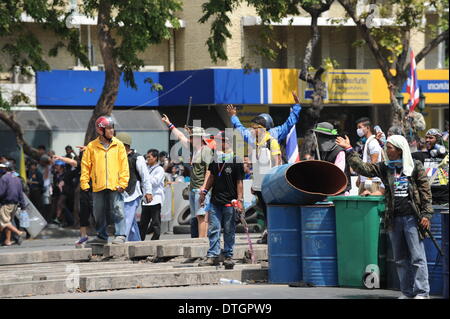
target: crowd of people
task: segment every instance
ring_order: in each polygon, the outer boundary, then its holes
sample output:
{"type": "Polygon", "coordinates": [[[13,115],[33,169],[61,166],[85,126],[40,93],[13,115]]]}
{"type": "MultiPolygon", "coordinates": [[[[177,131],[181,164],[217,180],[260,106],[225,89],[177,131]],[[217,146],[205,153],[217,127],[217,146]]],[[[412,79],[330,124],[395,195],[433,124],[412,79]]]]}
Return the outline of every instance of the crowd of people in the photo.
{"type": "MultiPolygon", "coordinates": [[[[164,186],[181,181],[189,183],[188,194],[191,216],[191,237],[209,237],[210,247],[207,254],[200,262],[200,266],[219,265],[220,235],[223,229],[225,266],[232,267],[236,220],[236,214],[243,214],[243,179],[252,179],[251,191],[258,198],[258,203],[266,219],[266,204],[261,192],[263,178],[272,168],[286,163],[281,145],[294,125],[299,121],[301,108],[297,96],[293,93],[295,102],[287,119],[281,126],[275,126],[269,114],[260,114],[253,119],[249,128],[243,126],[233,105],[226,106],[233,127],[248,145],[248,156],[242,159],[237,156],[230,139],[224,131],[212,136],[200,127],[187,127],[188,137],[164,114],[162,120],[171,132],[192,154],[190,164],[171,160],[166,153],[150,148],[144,156],[134,150],[131,136],[122,132],[116,134],[113,119],[109,116],[100,116],[96,122],[97,138],[81,148],[78,156],[71,146],[65,147],[66,154],[60,156],[39,146],[40,162],[29,160],[27,167],[27,179],[21,185],[31,201],[49,223],[63,226],[80,226],[80,238],[76,244],[104,244],[108,242],[108,224],[114,224],[113,244],[145,240],[148,234],[152,235],[151,240],[159,240],[161,233],[161,209],[164,202],[164,186]],[[87,230],[90,225],[95,228],[96,237],[89,240],[87,230]],[[141,220],[137,223],[136,212],[142,204],[141,220]]],[[[428,277],[424,247],[416,227],[429,228],[434,205],[448,205],[448,121],[445,133],[431,127],[422,139],[417,132],[425,129],[422,115],[412,111],[408,116],[409,126],[392,126],[385,133],[367,117],[358,119],[355,124],[355,130],[359,138],[355,146],[351,146],[349,138],[340,134],[333,124],[326,122],[317,123],[308,135],[312,142],[309,152],[299,155],[302,160],[315,159],[333,163],[345,173],[349,184],[341,196],[348,196],[352,187],[351,176],[357,175],[358,194],[362,196],[384,195],[387,206],[384,224],[390,235],[401,284],[402,298],[420,297],[427,298],[429,293],[428,277]]],[[[14,210],[23,206],[23,199],[17,193],[18,183],[13,181],[15,163],[5,158],[0,158],[1,229],[6,231],[5,245],[11,245],[11,232],[23,241],[24,233],[13,225],[14,210]],[[15,193],[8,194],[8,188],[15,189],[15,193]]],[[[267,230],[258,242],[267,244],[267,230]]]]}

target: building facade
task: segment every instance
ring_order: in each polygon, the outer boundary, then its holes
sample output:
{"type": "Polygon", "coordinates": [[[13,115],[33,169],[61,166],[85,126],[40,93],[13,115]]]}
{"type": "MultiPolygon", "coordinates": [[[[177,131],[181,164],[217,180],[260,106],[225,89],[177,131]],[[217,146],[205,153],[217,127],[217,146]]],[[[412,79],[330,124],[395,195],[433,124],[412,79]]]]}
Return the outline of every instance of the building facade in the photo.
{"type": "MultiPolygon", "coordinates": [[[[232,37],[226,44],[227,61],[212,62],[206,44],[210,32],[211,22],[199,24],[204,0],[190,0],[185,2],[179,16],[182,27],[172,30],[172,38],[157,45],[151,45],[141,56],[146,66],[136,74],[138,81],[138,91],[132,91],[122,84],[116,105],[118,109],[133,111],[156,110],[161,114],[167,114],[179,125],[185,124],[189,102],[193,103],[190,121],[200,116],[206,125],[221,128],[230,125],[223,107],[229,103],[242,105],[241,115],[247,120],[261,112],[270,112],[277,124],[283,122],[293,101],[290,92],[296,89],[304,107],[308,107],[310,88],[298,79],[298,72],[301,67],[305,48],[310,36],[310,19],[305,11],[297,17],[274,24],[274,37],[287,45],[279,50],[277,59],[272,61],[257,54],[253,47],[262,44],[259,34],[261,29],[260,20],[254,8],[243,5],[230,16],[232,37]],[[152,92],[144,81],[147,76],[164,86],[161,92],[152,92]],[[248,63],[254,70],[248,74],[243,69],[248,63]]],[[[390,119],[386,117],[389,101],[387,87],[370,51],[365,46],[359,47],[352,45],[361,38],[353,22],[344,19],[344,10],[336,0],[329,10],[319,20],[321,39],[314,57],[315,66],[328,57],[339,63],[338,69],[328,71],[325,76],[328,88],[328,93],[321,119],[341,123],[340,130],[353,134],[355,118],[367,115],[387,129],[390,119]]],[[[96,20],[78,15],[73,21],[74,27],[80,28],[80,39],[89,49],[92,71],[87,71],[66,50],[60,50],[58,57],[45,57],[53,71],[40,73],[32,77],[24,77],[18,74],[4,53],[0,53],[3,71],[0,75],[0,87],[3,97],[8,99],[16,89],[25,90],[31,97],[28,107],[52,113],[71,109],[87,111],[93,108],[101,91],[104,68],[98,45],[96,20]]],[[[418,64],[418,77],[427,100],[424,114],[428,127],[444,128],[445,121],[448,117],[448,67],[444,63],[448,56],[448,43],[442,43],[418,64]]],[[[54,46],[57,40],[54,36],[29,18],[22,17],[28,29],[38,36],[44,53],[54,46]]],[[[429,34],[422,32],[414,32],[411,44],[416,55],[431,39],[429,34]]],[[[426,18],[427,23],[436,23],[436,15],[430,11],[426,18]]],[[[11,39],[0,38],[0,48],[11,39]]],[[[378,19],[376,23],[393,23],[388,19],[378,19]]],[[[84,136],[82,125],[75,135],[84,136]]],[[[169,143],[159,147],[168,151],[169,143]]],[[[149,127],[149,137],[155,134],[149,127]]],[[[362,9],[366,4],[361,0],[362,9]]]]}

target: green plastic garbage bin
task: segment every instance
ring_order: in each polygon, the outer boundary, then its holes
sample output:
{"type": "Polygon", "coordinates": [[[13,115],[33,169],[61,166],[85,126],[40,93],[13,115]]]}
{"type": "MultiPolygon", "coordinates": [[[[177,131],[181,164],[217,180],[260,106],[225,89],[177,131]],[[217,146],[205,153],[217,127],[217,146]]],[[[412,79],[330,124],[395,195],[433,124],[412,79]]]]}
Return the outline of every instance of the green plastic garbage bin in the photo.
{"type": "Polygon", "coordinates": [[[380,226],[385,208],[384,200],[384,196],[334,196],[327,199],[333,201],[336,209],[336,229],[337,251],[338,273],[339,286],[349,287],[376,288],[374,276],[369,274],[378,271],[378,278],[380,283],[384,276],[383,272],[385,267],[382,264],[383,257],[379,251],[380,243],[380,226]]]}

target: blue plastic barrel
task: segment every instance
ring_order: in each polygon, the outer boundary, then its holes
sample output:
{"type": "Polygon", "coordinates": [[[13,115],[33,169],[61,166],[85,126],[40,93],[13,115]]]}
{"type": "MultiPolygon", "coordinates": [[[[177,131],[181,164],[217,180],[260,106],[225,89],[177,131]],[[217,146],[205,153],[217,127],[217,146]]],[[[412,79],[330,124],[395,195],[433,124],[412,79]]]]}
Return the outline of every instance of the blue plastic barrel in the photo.
{"type": "Polygon", "coordinates": [[[442,223],[442,249],[444,254],[443,273],[443,297],[449,299],[449,213],[448,208],[445,212],[444,209],[441,213],[442,223]]]}
{"type": "MultiPolygon", "coordinates": [[[[430,295],[442,295],[443,291],[443,257],[439,255],[439,254],[431,239],[426,237],[424,240],[424,245],[426,254],[430,288],[430,295]]],[[[441,248],[442,246],[442,224],[441,211],[446,209],[447,210],[449,209],[441,206],[433,205],[434,213],[431,222],[431,232],[436,241],[441,248]]]]}
{"type": "Polygon", "coordinates": [[[266,204],[278,204],[283,205],[287,204],[298,205],[309,205],[323,200],[328,196],[332,196],[340,194],[345,191],[347,184],[347,176],[335,165],[325,161],[309,160],[311,161],[303,161],[293,164],[287,164],[272,168],[265,176],[262,183],[262,195],[266,204]]]}
{"type": "Polygon", "coordinates": [[[268,256],[269,260],[268,279],[268,283],[281,283],[286,284],[298,282],[302,280],[301,242],[301,217],[300,207],[296,206],[276,205],[267,205],[268,231],[268,256]]]}
{"type": "Polygon", "coordinates": [[[314,205],[301,207],[301,233],[303,272],[303,281],[319,286],[338,286],[337,253],[336,232],[335,209],[334,205],[314,205]]]}

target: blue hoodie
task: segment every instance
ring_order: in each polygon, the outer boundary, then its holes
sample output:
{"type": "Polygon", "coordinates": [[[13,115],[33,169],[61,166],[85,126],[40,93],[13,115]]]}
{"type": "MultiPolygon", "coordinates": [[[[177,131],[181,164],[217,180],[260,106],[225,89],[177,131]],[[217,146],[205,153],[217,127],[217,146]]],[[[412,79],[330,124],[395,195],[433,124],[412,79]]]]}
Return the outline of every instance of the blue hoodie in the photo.
{"type": "MultiPolygon", "coordinates": [[[[273,128],[268,131],[272,137],[276,139],[280,142],[284,140],[287,136],[292,127],[298,122],[301,109],[301,107],[299,104],[295,104],[292,108],[292,110],[286,122],[279,126],[273,128]]],[[[251,133],[251,130],[244,127],[241,123],[238,117],[235,115],[231,117],[231,122],[234,128],[238,129],[245,142],[254,145],[254,138],[251,133]]]]}

